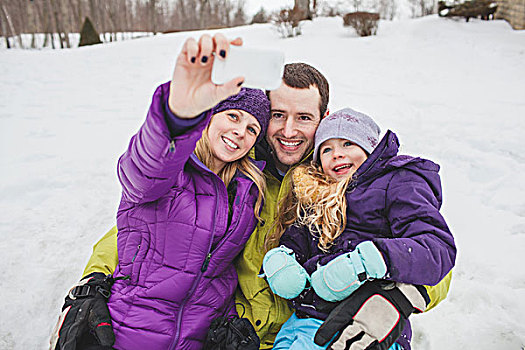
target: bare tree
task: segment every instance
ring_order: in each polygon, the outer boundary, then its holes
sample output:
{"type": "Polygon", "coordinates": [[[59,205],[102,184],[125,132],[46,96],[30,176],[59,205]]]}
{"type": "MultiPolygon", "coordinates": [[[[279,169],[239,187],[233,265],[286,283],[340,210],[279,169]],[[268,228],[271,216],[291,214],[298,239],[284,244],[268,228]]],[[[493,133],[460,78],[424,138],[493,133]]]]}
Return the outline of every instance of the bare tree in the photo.
{"type": "Polygon", "coordinates": [[[294,5],[293,12],[297,14],[301,14],[302,19],[307,19],[311,20],[313,17],[312,18],[312,13],[310,9],[310,0],[294,0],[294,5]]]}
{"type": "Polygon", "coordinates": [[[124,26],[123,30],[128,32],[129,31],[130,31],[133,26],[132,13],[133,6],[132,5],[131,0],[124,0],[122,6],[122,12],[125,16],[124,15],[123,26],[124,26]]]}
{"type": "Polygon", "coordinates": [[[71,31],[75,32],[80,31],[83,21],[83,15],[82,8],[81,4],[79,0],[68,0],[68,1],[72,15],[72,17],[74,20],[74,28],[70,28],[70,32],[71,31]]]}
{"type": "Polygon", "coordinates": [[[52,13],[52,17],[54,21],[55,28],[55,32],[58,34],[60,42],[60,46],[63,50],[64,46],[64,41],[65,41],[62,35],[63,32],[62,27],[61,17],[59,14],[59,7],[57,3],[57,0],[49,0],[52,13]]]}
{"type": "Polygon", "coordinates": [[[116,41],[117,23],[117,9],[116,7],[118,4],[116,0],[108,2],[105,3],[105,15],[107,15],[108,19],[109,26],[108,30],[109,32],[110,42],[116,41]]]}
{"type": "Polygon", "coordinates": [[[101,29],[99,20],[98,7],[97,0],[88,0],[89,2],[89,16],[95,28],[98,28],[99,32],[101,29]]]}
{"type": "Polygon", "coordinates": [[[36,5],[34,1],[30,1],[28,5],[27,11],[27,15],[28,21],[30,24],[30,31],[32,35],[31,43],[30,48],[35,49],[37,45],[36,40],[37,42],[37,32],[39,28],[39,17],[37,11],[36,5]]]}
{"type": "Polygon", "coordinates": [[[396,15],[397,11],[397,5],[396,0],[379,0],[378,4],[377,5],[377,11],[383,19],[393,20],[396,15]]]}
{"type": "MultiPolygon", "coordinates": [[[[3,37],[4,37],[6,44],[7,49],[10,49],[11,47],[8,34],[7,24],[6,20],[3,15],[3,10],[0,9],[0,32],[3,37]]],[[[0,7],[2,7],[1,4],[0,2],[0,7]]]]}
{"type": "Polygon", "coordinates": [[[151,28],[150,30],[155,36],[157,33],[157,25],[156,6],[156,0],[149,0],[149,12],[150,24],[151,28]]]}
{"type": "Polygon", "coordinates": [[[240,0],[237,6],[237,8],[233,18],[233,26],[238,26],[246,24],[246,15],[244,11],[244,1],[240,0]]]}
{"type": "Polygon", "coordinates": [[[412,14],[412,17],[416,17],[425,16],[434,13],[435,9],[435,4],[434,0],[409,0],[409,2],[412,14]]]}
{"type": "MultiPolygon", "coordinates": [[[[97,32],[108,41],[115,41],[121,36],[116,33],[138,31],[144,31],[156,33],[168,30],[182,30],[227,27],[246,23],[246,15],[244,11],[245,1],[231,0],[0,0],[0,30],[8,47],[22,46],[21,33],[32,34],[31,47],[36,47],[39,34],[44,33],[44,46],[55,48],[57,42],[60,48],[71,47],[70,33],[79,33],[86,16],[90,18],[97,32]]],[[[309,0],[296,0],[307,4],[309,14],[309,0]]]]}
{"type": "Polygon", "coordinates": [[[27,30],[27,21],[24,20],[25,17],[27,17],[27,2],[23,1],[17,1],[18,7],[19,8],[15,8],[17,16],[17,25],[20,34],[29,32],[27,30]]]}
{"type": "Polygon", "coordinates": [[[20,47],[23,48],[22,40],[20,35],[16,30],[14,26],[10,15],[4,2],[0,2],[1,11],[4,17],[5,22],[7,27],[11,33],[11,35],[14,39],[18,41],[20,47]]]}

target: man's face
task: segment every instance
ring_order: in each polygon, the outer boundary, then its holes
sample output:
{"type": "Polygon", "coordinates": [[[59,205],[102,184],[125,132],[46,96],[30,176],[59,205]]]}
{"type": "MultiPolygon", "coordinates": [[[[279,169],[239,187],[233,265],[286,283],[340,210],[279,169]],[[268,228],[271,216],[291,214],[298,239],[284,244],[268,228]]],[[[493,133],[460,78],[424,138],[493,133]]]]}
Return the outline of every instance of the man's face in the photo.
{"type": "Polygon", "coordinates": [[[267,131],[266,138],[273,151],[277,169],[281,171],[287,171],[289,167],[301,161],[306,154],[312,150],[314,143],[314,135],[321,119],[319,108],[321,98],[318,89],[312,86],[307,89],[292,88],[283,83],[279,88],[270,92],[271,112],[271,117],[267,131]]]}

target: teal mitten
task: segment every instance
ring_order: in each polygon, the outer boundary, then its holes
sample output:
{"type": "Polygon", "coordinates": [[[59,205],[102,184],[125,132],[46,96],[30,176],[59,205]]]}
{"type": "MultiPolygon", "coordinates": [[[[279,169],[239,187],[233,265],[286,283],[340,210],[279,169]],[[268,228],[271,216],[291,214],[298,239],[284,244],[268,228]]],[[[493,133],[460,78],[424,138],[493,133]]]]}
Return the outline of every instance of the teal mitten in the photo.
{"type": "Polygon", "coordinates": [[[358,245],[354,251],[339,256],[323,266],[319,266],[317,270],[311,275],[311,284],[317,295],[327,301],[333,302],[345,299],[361,286],[367,279],[378,278],[383,278],[386,274],[387,270],[386,265],[381,253],[371,241],[364,241],[358,245]]]}
{"type": "Polygon", "coordinates": [[[304,290],[307,281],[309,277],[305,269],[296,261],[295,256],[292,250],[284,246],[283,246],[270,250],[265,256],[263,260],[263,269],[264,273],[259,277],[266,277],[266,278],[271,289],[275,294],[287,299],[292,299],[296,297],[304,290]]]}

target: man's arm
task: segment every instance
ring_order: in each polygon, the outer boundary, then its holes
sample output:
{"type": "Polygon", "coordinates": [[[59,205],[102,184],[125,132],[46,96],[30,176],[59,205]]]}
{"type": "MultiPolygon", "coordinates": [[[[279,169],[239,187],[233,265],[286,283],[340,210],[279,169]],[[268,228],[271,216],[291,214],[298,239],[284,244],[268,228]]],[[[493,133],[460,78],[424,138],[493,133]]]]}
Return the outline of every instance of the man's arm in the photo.
{"type": "Polygon", "coordinates": [[[437,285],[433,286],[424,286],[427,292],[430,299],[430,302],[427,307],[425,311],[426,312],[438,305],[442,301],[446,298],[448,293],[452,277],[452,269],[437,285]]]}
{"type": "Polygon", "coordinates": [[[117,238],[117,227],[114,226],[94,245],[93,252],[83,273],[83,278],[91,273],[98,272],[105,274],[113,274],[118,263],[117,238]]]}
{"type": "Polygon", "coordinates": [[[114,281],[112,277],[118,262],[117,243],[117,227],[113,226],[94,246],[93,252],[83,273],[83,277],[68,293],[58,321],[53,330],[50,341],[50,350],[72,350],[77,348],[77,342],[87,337],[103,347],[108,349],[113,345],[115,340],[109,311],[107,307],[107,300],[111,294],[111,287],[114,281]]]}

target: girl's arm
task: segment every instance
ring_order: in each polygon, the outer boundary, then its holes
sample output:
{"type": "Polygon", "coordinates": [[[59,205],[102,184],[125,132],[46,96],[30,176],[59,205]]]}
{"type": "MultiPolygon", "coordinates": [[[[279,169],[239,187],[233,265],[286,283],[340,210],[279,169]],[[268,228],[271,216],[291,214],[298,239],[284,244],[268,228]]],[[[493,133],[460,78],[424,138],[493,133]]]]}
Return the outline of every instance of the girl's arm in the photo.
{"type": "Polygon", "coordinates": [[[407,170],[400,170],[393,177],[386,192],[386,214],[391,226],[391,231],[394,239],[377,238],[373,240],[383,255],[388,269],[387,278],[400,282],[423,285],[435,285],[443,279],[455,264],[456,249],[453,237],[443,217],[439,211],[441,204],[429,185],[422,176],[407,170]]]}
{"type": "Polygon", "coordinates": [[[154,94],[151,105],[144,123],[136,134],[132,137],[128,149],[120,158],[118,164],[118,176],[122,186],[124,199],[136,203],[151,202],[161,197],[173,186],[177,179],[177,174],[183,170],[185,164],[195,148],[196,144],[211,116],[211,111],[206,112],[197,118],[196,125],[192,125],[193,119],[179,119],[169,112],[167,101],[169,95],[170,85],[166,83],[158,87],[154,94]]]}
{"type": "Polygon", "coordinates": [[[293,251],[295,255],[296,260],[302,265],[308,260],[310,253],[310,241],[313,237],[305,226],[301,226],[292,225],[288,227],[280,239],[279,244],[285,246],[293,251]]]}
{"type": "Polygon", "coordinates": [[[272,291],[276,294],[286,299],[292,299],[298,296],[304,289],[310,277],[302,265],[306,259],[306,251],[307,247],[303,245],[308,243],[301,234],[304,233],[299,227],[294,226],[290,226],[285,232],[280,240],[280,246],[272,249],[266,253],[263,259],[262,270],[263,274],[259,277],[265,277],[272,291]]]}

